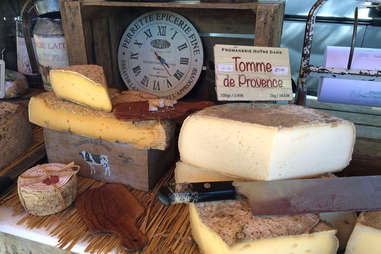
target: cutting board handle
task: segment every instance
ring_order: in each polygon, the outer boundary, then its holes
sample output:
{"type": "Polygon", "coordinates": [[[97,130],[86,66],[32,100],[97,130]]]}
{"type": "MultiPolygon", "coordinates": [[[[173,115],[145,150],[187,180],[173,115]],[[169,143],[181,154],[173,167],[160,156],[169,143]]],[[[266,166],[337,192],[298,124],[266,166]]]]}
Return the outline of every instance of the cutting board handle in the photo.
{"type": "Polygon", "coordinates": [[[147,238],[135,225],[136,221],[132,219],[128,218],[128,219],[121,221],[118,228],[114,230],[119,234],[117,235],[119,235],[123,245],[129,251],[136,251],[141,249],[145,246],[147,242],[147,238]]]}

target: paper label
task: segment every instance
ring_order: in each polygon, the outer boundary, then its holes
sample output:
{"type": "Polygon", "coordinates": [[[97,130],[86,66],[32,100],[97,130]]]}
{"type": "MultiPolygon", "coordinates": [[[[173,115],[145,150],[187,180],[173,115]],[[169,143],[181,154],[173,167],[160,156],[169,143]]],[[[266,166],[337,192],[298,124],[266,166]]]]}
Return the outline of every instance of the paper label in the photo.
{"type": "Polygon", "coordinates": [[[36,50],[38,61],[40,65],[52,68],[57,68],[69,65],[68,64],[68,59],[65,41],[64,36],[55,36],[47,37],[41,36],[34,34],[34,38],[36,46],[36,50]]]}
{"type": "Polygon", "coordinates": [[[234,68],[234,66],[233,65],[219,64],[218,67],[218,71],[221,72],[233,72],[234,68]]]}
{"type": "Polygon", "coordinates": [[[274,67],[273,68],[272,73],[276,76],[287,76],[289,72],[288,71],[288,67],[286,66],[276,66],[274,67]]]}
{"type": "Polygon", "coordinates": [[[292,93],[291,78],[288,49],[281,48],[263,47],[240,46],[230,45],[214,45],[214,51],[216,70],[216,87],[218,100],[227,101],[231,100],[254,101],[288,100],[292,100],[292,93]]]}
{"type": "Polygon", "coordinates": [[[0,98],[4,98],[5,96],[5,64],[4,60],[0,60],[0,98]]]}

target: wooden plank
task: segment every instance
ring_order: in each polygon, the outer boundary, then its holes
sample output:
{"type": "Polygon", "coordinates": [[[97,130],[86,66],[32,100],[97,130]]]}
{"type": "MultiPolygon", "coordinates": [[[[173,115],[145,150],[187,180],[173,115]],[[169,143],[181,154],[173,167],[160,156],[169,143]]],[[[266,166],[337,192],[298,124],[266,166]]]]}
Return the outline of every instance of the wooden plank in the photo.
{"type": "Polygon", "coordinates": [[[65,36],[65,40],[67,45],[67,51],[69,60],[69,64],[73,65],[76,64],[87,64],[88,62],[84,28],[82,20],[80,2],[76,2],[68,0],[59,0],[62,20],[62,23],[65,36]]]}
{"type": "Polygon", "coordinates": [[[125,184],[137,189],[145,191],[149,191],[174,161],[174,150],[168,149],[164,151],[137,149],[133,146],[125,143],[110,142],[102,140],[78,136],[67,132],[60,132],[47,129],[44,129],[44,135],[47,154],[49,162],[57,162],[66,164],[73,161],[82,168],[80,170],[80,175],[96,179],[104,182],[125,184]]]}
{"type": "Polygon", "coordinates": [[[282,30],[283,17],[284,13],[284,3],[281,5],[260,5],[255,12],[256,14],[255,31],[255,35],[254,46],[267,46],[278,47],[280,46],[280,42],[282,30]]]}
{"type": "MultiPolygon", "coordinates": [[[[110,39],[108,20],[107,18],[103,18],[99,19],[93,19],[92,23],[94,55],[95,55],[95,64],[102,66],[104,71],[108,86],[109,87],[114,87],[111,85],[116,85],[112,81],[113,74],[112,69],[112,63],[110,39]]],[[[122,87],[115,87],[120,89],[122,87]]]]}
{"type": "Polygon", "coordinates": [[[279,4],[281,1],[266,1],[265,3],[261,2],[261,3],[257,2],[243,3],[217,3],[219,2],[211,3],[202,3],[194,2],[190,3],[168,2],[135,2],[113,1],[105,1],[101,0],[97,1],[93,1],[83,0],[82,2],[83,6],[102,6],[125,7],[135,7],[164,8],[168,8],[191,9],[233,9],[231,10],[238,9],[249,9],[256,10],[257,7],[263,5],[279,4]]]}
{"type": "Polygon", "coordinates": [[[109,17],[109,26],[110,40],[111,66],[112,76],[111,83],[111,87],[121,87],[119,88],[123,90],[126,88],[119,72],[118,61],[118,50],[120,39],[121,36],[124,31],[120,25],[119,27],[118,19],[116,15],[114,15],[109,17]]]}
{"type": "Polygon", "coordinates": [[[11,164],[0,171],[0,175],[4,175],[8,176],[13,179],[18,178],[16,177],[27,169],[32,167],[38,162],[45,157],[46,153],[45,152],[45,148],[43,139],[42,128],[37,126],[33,126],[33,141],[31,146],[20,156],[11,164]]]}

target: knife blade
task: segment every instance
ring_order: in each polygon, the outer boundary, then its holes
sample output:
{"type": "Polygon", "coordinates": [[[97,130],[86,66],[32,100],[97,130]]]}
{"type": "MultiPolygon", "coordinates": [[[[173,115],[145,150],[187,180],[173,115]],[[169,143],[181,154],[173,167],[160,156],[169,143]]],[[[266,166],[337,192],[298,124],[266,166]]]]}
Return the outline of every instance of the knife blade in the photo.
{"type": "Polygon", "coordinates": [[[168,205],[175,203],[179,203],[200,202],[233,199],[238,198],[243,195],[247,198],[253,213],[256,216],[291,215],[314,213],[348,211],[360,211],[381,210],[381,176],[362,176],[356,177],[321,178],[311,179],[287,180],[242,182],[211,182],[180,184],[169,184],[161,188],[158,193],[158,198],[163,204],[168,205]]]}

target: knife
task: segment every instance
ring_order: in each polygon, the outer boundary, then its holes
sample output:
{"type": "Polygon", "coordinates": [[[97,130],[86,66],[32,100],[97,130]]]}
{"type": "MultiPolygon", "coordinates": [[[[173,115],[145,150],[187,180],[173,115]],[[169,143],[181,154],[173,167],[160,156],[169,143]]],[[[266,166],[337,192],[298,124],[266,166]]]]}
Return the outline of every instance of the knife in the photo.
{"type": "Polygon", "coordinates": [[[381,210],[381,176],[362,176],[356,177],[319,178],[309,179],[265,181],[239,182],[205,182],[201,183],[169,184],[158,190],[158,198],[163,204],[168,205],[175,203],[180,203],[199,202],[235,199],[245,196],[250,204],[254,216],[292,215],[314,213],[348,211],[360,211],[381,210]]]}
{"type": "Polygon", "coordinates": [[[0,195],[6,192],[13,183],[13,180],[8,176],[3,175],[1,176],[0,177],[0,195]]]}

